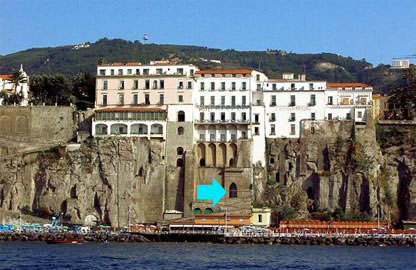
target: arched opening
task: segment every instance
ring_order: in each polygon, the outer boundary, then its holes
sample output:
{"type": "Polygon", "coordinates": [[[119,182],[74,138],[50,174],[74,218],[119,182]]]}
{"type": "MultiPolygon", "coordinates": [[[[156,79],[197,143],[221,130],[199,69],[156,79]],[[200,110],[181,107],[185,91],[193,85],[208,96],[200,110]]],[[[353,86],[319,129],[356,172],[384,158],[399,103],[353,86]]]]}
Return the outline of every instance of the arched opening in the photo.
{"type": "Polygon", "coordinates": [[[195,215],[201,214],[202,212],[200,208],[195,208],[193,211],[195,215]]]}
{"type": "Polygon", "coordinates": [[[213,213],[213,209],[211,208],[207,208],[204,210],[204,214],[212,214],[213,213]]]}
{"type": "Polygon", "coordinates": [[[122,135],[127,134],[127,125],[123,124],[115,124],[111,125],[111,134],[118,135],[122,135]]]}
{"type": "Polygon", "coordinates": [[[70,190],[70,198],[77,198],[77,189],[75,184],[70,190]]]}
{"type": "Polygon", "coordinates": [[[177,150],[177,155],[183,155],[184,151],[182,147],[178,147],[177,150]]]}
{"type": "Polygon", "coordinates": [[[178,122],[184,122],[185,120],[185,113],[183,111],[179,111],[177,114],[178,122]]]}
{"type": "Polygon", "coordinates": [[[201,143],[198,146],[198,154],[200,162],[199,162],[201,167],[207,166],[206,165],[206,156],[205,156],[206,154],[205,145],[201,143]]]}
{"type": "Polygon", "coordinates": [[[16,133],[22,134],[26,134],[28,131],[28,120],[26,116],[20,115],[16,117],[16,133]]]}
{"type": "Polygon", "coordinates": [[[141,124],[135,124],[131,125],[130,135],[131,134],[147,135],[148,133],[148,129],[147,125],[141,124]]]}
{"type": "Polygon", "coordinates": [[[211,164],[214,168],[216,165],[216,148],[215,144],[211,143],[208,145],[209,153],[208,158],[210,158],[211,164]]]}
{"type": "Polygon", "coordinates": [[[138,171],[137,176],[142,177],[144,172],[144,171],[143,167],[140,167],[138,171]]]}
{"type": "Polygon", "coordinates": [[[237,198],[237,185],[234,183],[232,183],[229,188],[229,198],[237,198]]]}
{"type": "Polygon", "coordinates": [[[275,163],[275,159],[273,158],[274,157],[270,158],[270,164],[274,164],[275,163]]]}
{"type": "Polygon", "coordinates": [[[308,187],[310,188],[307,188],[307,193],[308,199],[313,200],[314,198],[313,190],[312,187],[308,187]]]}
{"type": "Polygon", "coordinates": [[[178,158],[176,162],[176,167],[183,167],[183,159],[182,158],[178,158]]]}
{"type": "Polygon", "coordinates": [[[183,135],[184,133],[184,128],[182,127],[178,127],[177,132],[178,135],[183,135]]]}
{"type": "Polygon", "coordinates": [[[96,125],[95,126],[95,134],[100,135],[107,135],[108,133],[108,129],[107,125],[103,124],[98,124],[96,125]]]}
{"type": "MultiPolygon", "coordinates": [[[[234,143],[233,142],[230,146],[231,150],[231,156],[230,156],[233,160],[233,166],[236,166],[237,164],[237,145],[234,143]]],[[[230,166],[232,166],[231,163],[231,159],[230,162],[230,166]]]]}
{"type": "Polygon", "coordinates": [[[292,163],[290,161],[288,164],[288,170],[291,171],[293,167],[292,163]]]}
{"type": "Polygon", "coordinates": [[[227,161],[226,154],[226,145],[222,143],[219,146],[219,156],[220,160],[218,162],[218,166],[226,166],[227,161]]]}
{"type": "Polygon", "coordinates": [[[232,157],[229,162],[229,166],[231,167],[235,167],[236,165],[235,161],[232,157]]]}
{"type": "Polygon", "coordinates": [[[0,134],[10,134],[12,130],[12,124],[11,117],[7,116],[8,115],[4,115],[0,117],[0,134]]]}
{"type": "Polygon", "coordinates": [[[151,125],[151,134],[163,134],[163,126],[160,124],[155,124],[151,125]]]}
{"type": "Polygon", "coordinates": [[[281,182],[280,181],[280,175],[279,171],[277,171],[275,177],[277,183],[281,182]]]}

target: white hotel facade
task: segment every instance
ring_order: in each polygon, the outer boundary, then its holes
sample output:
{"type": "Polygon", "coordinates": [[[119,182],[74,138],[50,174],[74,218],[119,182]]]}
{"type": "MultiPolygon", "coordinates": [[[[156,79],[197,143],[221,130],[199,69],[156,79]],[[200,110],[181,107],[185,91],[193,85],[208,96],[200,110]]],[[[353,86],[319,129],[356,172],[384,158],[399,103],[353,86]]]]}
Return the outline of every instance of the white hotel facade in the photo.
{"type": "MultiPolygon", "coordinates": [[[[253,154],[252,162],[265,164],[264,153],[266,138],[299,138],[301,134],[301,125],[304,120],[318,121],[347,120],[365,124],[366,114],[372,105],[372,87],[361,83],[328,83],[324,81],[307,81],[304,75],[295,76],[291,73],[284,73],[282,79],[270,79],[264,74],[258,71],[245,69],[231,70],[200,70],[194,65],[180,65],[160,61],[145,65],[134,63],[117,63],[97,67],[96,115],[93,121],[93,136],[143,136],[166,140],[167,122],[182,122],[192,123],[192,136],[194,144],[201,141],[226,142],[241,140],[252,140],[253,154]]],[[[176,135],[184,134],[179,125],[176,135]]]]}

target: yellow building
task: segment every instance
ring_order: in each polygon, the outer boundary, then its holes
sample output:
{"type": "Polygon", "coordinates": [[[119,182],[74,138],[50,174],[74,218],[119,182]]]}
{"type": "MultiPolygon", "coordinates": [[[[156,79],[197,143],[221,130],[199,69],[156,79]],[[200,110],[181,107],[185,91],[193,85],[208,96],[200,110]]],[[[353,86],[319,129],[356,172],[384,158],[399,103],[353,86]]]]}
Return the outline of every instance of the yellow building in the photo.
{"type": "Polygon", "coordinates": [[[250,220],[250,222],[252,225],[259,226],[269,227],[271,222],[271,209],[269,208],[253,208],[252,210],[252,214],[250,220]]]}
{"type": "Polygon", "coordinates": [[[381,95],[379,94],[374,94],[374,92],[372,96],[373,100],[373,108],[372,106],[373,112],[373,119],[378,120],[380,119],[380,105],[381,95]]]}

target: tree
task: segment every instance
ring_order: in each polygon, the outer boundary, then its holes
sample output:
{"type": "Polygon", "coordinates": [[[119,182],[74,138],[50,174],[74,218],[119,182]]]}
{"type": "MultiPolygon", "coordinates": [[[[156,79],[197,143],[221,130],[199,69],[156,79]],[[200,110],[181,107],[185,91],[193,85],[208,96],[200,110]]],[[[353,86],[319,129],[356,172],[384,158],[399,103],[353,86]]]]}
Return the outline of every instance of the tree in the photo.
{"type": "Polygon", "coordinates": [[[60,105],[69,105],[70,101],[71,93],[71,88],[69,80],[65,76],[61,74],[49,75],[42,74],[33,76],[30,85],[31,90],[32,94],[32,102],[36,104],[47,103],[45,104],[52,105],[56,103],[60,105]]]}
{"type": "Polygon", "coordinates": [[[20,71],[14,71],[9,80],[13,85],[14,86],[14,90],[12,93],[8,93],[4,91],[0,93],[0,99],[4,100],[3,101],[3,104],[10,105],[16,104],[20,104],[24,97],[23,93],[21,90],[18,94],[17,89],[17,87],[22,84],[27,82],[26,76],[20,71]]]}
{"type": "Polygon", "coordinates": [[[94,106],[95,96],[95,77],[88,73],[79,73],[72,79],[72,94],[74,98],[74,102],[78,109],[84,110],[89,107],[91,108],[94,106]]]}
{"type": "Polygon", "coordinates": [[[22,71],[15,71],[11,76],[10,81],[14,86],[14,93],[17,93],[17,88],[18,86],[27,82],[27,78],[26,77],[23,73],[22,71]]]}
{"type": "Polygon", "coordinates": [[[394,104],[399,113],[398,118],[409,120],[413,120],[416,114],[416,72],[414,67],[410,67],[403,76],[401,84],[392,90],[390,98],[388,102],[394,104]]]}

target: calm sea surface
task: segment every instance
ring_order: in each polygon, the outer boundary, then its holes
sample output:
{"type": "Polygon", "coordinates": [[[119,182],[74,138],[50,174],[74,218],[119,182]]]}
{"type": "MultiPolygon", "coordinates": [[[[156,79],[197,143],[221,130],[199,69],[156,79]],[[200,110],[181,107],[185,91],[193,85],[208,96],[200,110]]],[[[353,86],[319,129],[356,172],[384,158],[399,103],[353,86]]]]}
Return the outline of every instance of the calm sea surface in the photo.
{"type": "Polygon", "coordinates": [[[0,269],[138,269],[373,269],[377,270],[384,269],[416,269],[416,248],[376,247],[349,247],[293,246],[238,245],[201,244],[185,243],[111,243],[107,244],[95,243],[85,243],[81,245],[48,245],[44,243],[0,243],[0,269]]]}

